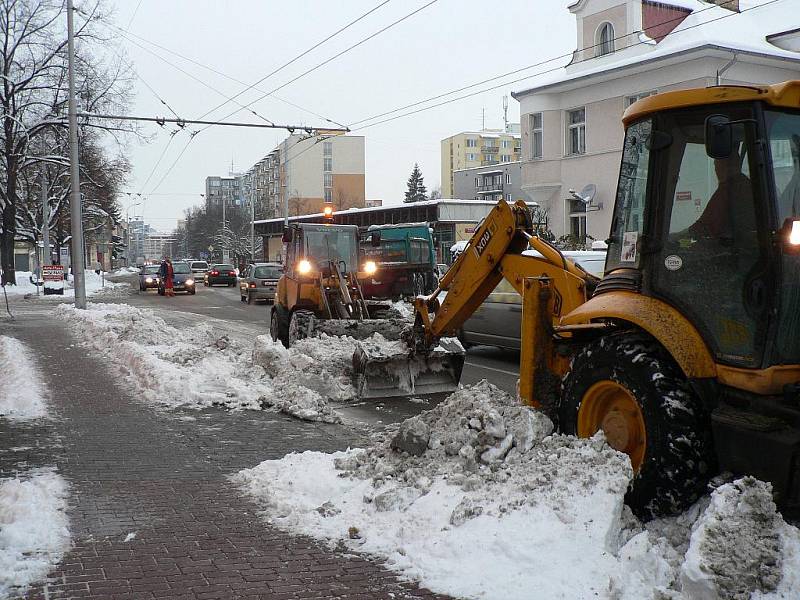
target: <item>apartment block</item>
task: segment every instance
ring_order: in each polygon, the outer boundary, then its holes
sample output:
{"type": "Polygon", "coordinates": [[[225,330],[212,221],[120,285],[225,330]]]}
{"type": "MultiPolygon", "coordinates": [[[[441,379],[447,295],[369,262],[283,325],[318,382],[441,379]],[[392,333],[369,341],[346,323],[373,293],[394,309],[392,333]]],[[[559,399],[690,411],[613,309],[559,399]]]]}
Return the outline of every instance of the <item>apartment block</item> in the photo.
{"type": "Polygon", "coordinates": [[[447,138],[441,141],[441,184],[442,198],[452,198],[457,197],[454,193],[454,171],[464,169],[512,162],[520,160],[521,152],[521,138],[518,124],[510,124],[505,130],[499,129],[488,129],[472,132],[462,132],[447,138]]]}
{"type": "Polygon", "coordinates": [[[241,175],[233,173],[226,177],[222,176],[212,176],[206,177],[205,186],[205,191],[206,207],[221,207],[224,201],[226,207],[242,206],[244,202],[242,194],[241,175]]]}
{"type": "Polygon", "coordinates": [[[527,202],[533,201],[522,189],[522,161],[516,161],[493,165],[482,166],[456,170],[453,177],[455,197],[461,199],[471,199],[497,202],[502,199],[511,202],[521,199],[527,202]]]}
{"type": "Polygon", "coordinates": [[[309,214],[320,212],[325,201],[332,202],[337,210],[365,206],[365,137],[344,135],[315,137],[297,134],[292,134],[246,172],[242,177],[242,189],[246,201],[254,200],[256,217],[260,219],[284,216],[284,205],[288,202],[290,216],[309,214]]]}

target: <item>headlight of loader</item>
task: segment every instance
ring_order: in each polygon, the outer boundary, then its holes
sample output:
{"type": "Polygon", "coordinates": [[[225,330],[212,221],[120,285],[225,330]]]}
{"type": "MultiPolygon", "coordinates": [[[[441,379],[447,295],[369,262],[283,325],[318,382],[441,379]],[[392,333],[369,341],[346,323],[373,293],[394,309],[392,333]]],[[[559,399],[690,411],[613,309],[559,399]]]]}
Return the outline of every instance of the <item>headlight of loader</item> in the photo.
{"type": "Polygon", "coordinates": [[[800,220],[793,220],[791,228],[789,235],[789,244],[796,246],[800,246],[800,220]]]}
{"type": "Polygon", "coordinates": [[[303,259],[297,265],[297,269],[299,273],[304,275],[310,273],[312,267],[311,263],[307,260],[303,259]]]}
{"type": "Polygon", "coordinates": [[[368,275],[373,275],[377,270],[377,266],[375,262],[373,261],[367,261],[364,265],[364,272],[368,275]]]}

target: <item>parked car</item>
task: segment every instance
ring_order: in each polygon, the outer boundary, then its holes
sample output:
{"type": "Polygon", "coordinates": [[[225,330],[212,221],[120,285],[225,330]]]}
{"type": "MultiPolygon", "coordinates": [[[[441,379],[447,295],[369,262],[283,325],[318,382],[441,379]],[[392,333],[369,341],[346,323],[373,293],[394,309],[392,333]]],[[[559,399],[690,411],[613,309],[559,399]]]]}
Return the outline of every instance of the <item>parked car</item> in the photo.
{"type": "Polygon", "coordinates": [[[139,291],[145,291],[149,289],[158,289],[160,281],[159,274],[160,265],[145,265],[140,268],[138,277],[139,281],[139,291]]]}
{"type": "MultiPolygon", "coordinates": [[[[507,280],[503,279],[481,305],[464,324],[459,336],[464,346],[479,345],[487,345],[516,350],[520,350],[520,338],[522,307],[522,298],[507,280]]],[[[602,277],[604,272],[606,255],[606,251],[563,251],[564,255],[574,261],[585,270],[591,274],[602,277]]],[[[542,256],[530,249],[522,254],[533,256],[542,256]]]]}
{"type": "MultiPolygon", "coordinates": [[[[196,294],[196,287],[194,277],[188,262],[176,261],[172,263],[173,267],[173,290],[176,292],[182,291],[192,295],[196,294]]],[[[164,281],[159,281],[158,291],[159,295],[165,295],[164,281]]]]}
{"type": "Polygon", "coordinates": [[[255,263],[247,266],[239,279],[240,297],[243,302],[245,301],[250,304],[257,300],[264,300],[268,302],[273,302],[275,295],[278,281],[281,275],[281,265],[277,263],[255,263]]]}
{"type": "Polygon", "coordinates": [[[233,265],[220,263],[211,265],[205,277],[204,281],[206,286],[211,286],[219,284],[225,284],[231,287],[237,285],[237,276],[236,271],[233,265]]]}
{"type": "Polygon", "coordinates": [[[202,279],[204,279],[206,274],[209,269],[209,264],[205,261],[201,261],[193,260],[189,262],[191,270],[194,277],[195,281],[202,279]]]}

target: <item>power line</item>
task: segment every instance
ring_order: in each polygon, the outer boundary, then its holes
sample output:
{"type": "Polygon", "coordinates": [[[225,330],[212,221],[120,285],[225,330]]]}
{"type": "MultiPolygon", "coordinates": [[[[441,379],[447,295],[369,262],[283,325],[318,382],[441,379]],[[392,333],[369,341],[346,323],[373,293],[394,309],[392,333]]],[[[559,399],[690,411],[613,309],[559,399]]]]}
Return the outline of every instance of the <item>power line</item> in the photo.
{"type": "MultiPolygon", "coordinates": [[[[385,0],[350,22],[325,38],[299,54],[287,62],[280,66],[240,92],[236,94],[233,98],[237,98],[287,67],[338,35],[390,2],[392,0],[385,0]]],[[[218,105],[206,112],[199,118],[202,118],[224,106],[228,102],[224,102],[218,105]]]]}
{"type": "MultiPolygon", "coordinates": [[[[143,42],[156,47],[179,58],[243,86],[246,86],[248,90],[253,89],[264,92],[256,87],[264,78],[255,84],[250,85],[224,72],[199,62],[193,59],[134,33],[130,32],[125,32],[127,35],[132,36],[143,42]]],[[[273,94],[272,97],[278,100],[340,127],[345,127],[343,124],[307,108],[273,94]]],[[[121,29],[112,24],[111,26],[117,29],[121,29]]],[[[209,113],[206,113],[199,118],[202,118],[209,113]]]]}
{"type": "Polygon", "coordinates": [[[147,117],[128,115],[113,115],[81,112],[77,115],[81,117],[108,120],[119,120],[152,122],[162,125],[166,123],[174,123],[182,128],[189,124],[205,125],[206,127],[215,126],[223,126],[276,129],[286,129],[291,133],[297,130],[305,131],[310,134],[314,131],[320,130],[327,132],[345,133],[350,130],[344,128],[312,127],[304,125],[295,125],[277,124],[270,122],[265,124],[255,123],[220,121],[197,120],[177,118],[176,119],[163,117],[147,117]]]}
{"type": "MultiPolygon", "coordinates": [[[[411,111],[354,128],[353,131],[360,131],[365,129],[446,105],[458,101],[529,79],[559,70],[564,67],[558,66],[539,72],[466,94],[411,111]]],[[[520,69],[442,94],[390,111],[351,123],[350,127],[355,124],[362,123],[416,106],[471,88],[486,82],[491,81],[563,58],[574,54],[570,53],[552,58],[520,69]]],[[[686,31],[743,13],[775,3],[782,0],[770,0],[765,3],[741,10],[739,13],[733,12],[674,31],[672,35],[686,31]]],[[[728,0],[718,5],[714,5],[691,13],[696,14],[736,1],[728,0]]],[[[577,52],[591,50],[600,44],[596,44],[577,50],[577,52]]],[[[639,41],[627,47],[650,44],[646,41],[639,41]]],[[[663,23],[669,23],[677,19],[672,19],[663,23]]],[[[620,36],[616,39],[627,36],[620,36]]]]}
{"type": "MultiPolygon", "coordinates": [[[[377,31],[322,62],[307,70],[285,83],[246,104],[247,108],[285,87],[338,58],[350,51],[358,47],[377,36],[420,12],[438,1],[439,0],[430,0],[429,2],[377,31]]],[[[224,117],[226,119],[239,112],[239,108],[224,117]]]]}

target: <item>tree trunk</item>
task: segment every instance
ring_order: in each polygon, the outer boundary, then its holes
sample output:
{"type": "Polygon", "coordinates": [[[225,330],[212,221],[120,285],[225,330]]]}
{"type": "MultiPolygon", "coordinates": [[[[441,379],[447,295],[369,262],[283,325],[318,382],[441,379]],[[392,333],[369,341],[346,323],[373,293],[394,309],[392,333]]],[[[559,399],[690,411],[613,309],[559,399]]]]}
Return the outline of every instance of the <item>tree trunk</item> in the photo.
{"type": "Polygon", "coordinates": [[[0,234],[0,264],[2,267],[2,285],[16,285],[14,254],[14,237],[15,206],[9,203],[2,212],[3,230],[0,234]]]}

